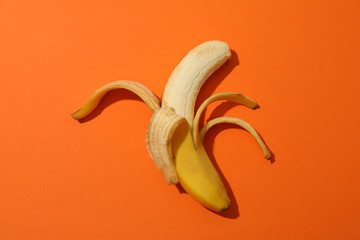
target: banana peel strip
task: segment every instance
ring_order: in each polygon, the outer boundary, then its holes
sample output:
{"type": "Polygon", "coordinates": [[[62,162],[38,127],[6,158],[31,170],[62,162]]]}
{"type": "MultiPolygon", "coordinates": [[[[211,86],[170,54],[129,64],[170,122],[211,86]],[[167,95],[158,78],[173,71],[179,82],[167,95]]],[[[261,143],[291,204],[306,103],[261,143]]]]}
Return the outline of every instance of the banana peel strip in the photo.
{"type": "Polygon", "coordinates": [[[250,124],[243,120],[238,118],[228,117],[218,117],[208,122],[202,129],[200,133],[201,142],[202,141],[203,141],[206,134],[210,128],[218,124],[223,123],[228,123],[237,125],[243,128],[247,131],[253,136],[260,147],[264,154],[266,159],[270,159],[272,155],[270,151],[263,141],[260,136],[256,131],[250,124]]]}
{"type": "Polygon", "coordinates": [[[108,84],[99,89],[95,91],[95,93],[85,105],[80,109],[71,115],[74,119],[79,120],[87,116],[97,107],[101,100],[106,94],[108,92],[115,89],[126,89],[131,91],[137,95],[150,107],[153,112],[160,108],[160,101],[156,95],[153,92],[143,85],[137,82],[124,80],[120,80],[108,84]]]}
{"type": "Polygon", "coordinates": [[[169,184],[177,184],[179,180],[178,179],[175,166],[175,162],[172,151],[172,147],[171,143],[172,137],[174,133],[177,128],[182,122],[186,122],[186,119],[176,114],[170,108],[164,107],[157,110],[153,115],[148,127],[146,140],[149,153],[155,164],[164,176],[169,184]]]}
{"type": "Polygon", "coordinates": [[[196,113],[194,120],[193,135],[195,147],[198,147],[199,143],[200,143],[199,138],[199,121],[202,114],[206,107],[210,104],[216,101],[227,100],[233,102],[235,102],[255,110],[258,106],[258,105],[255,101],[239,93],[229,92],[221,92],[223,93],[218,93],[213,95],[208,98],[201,104],[196,113]]]}

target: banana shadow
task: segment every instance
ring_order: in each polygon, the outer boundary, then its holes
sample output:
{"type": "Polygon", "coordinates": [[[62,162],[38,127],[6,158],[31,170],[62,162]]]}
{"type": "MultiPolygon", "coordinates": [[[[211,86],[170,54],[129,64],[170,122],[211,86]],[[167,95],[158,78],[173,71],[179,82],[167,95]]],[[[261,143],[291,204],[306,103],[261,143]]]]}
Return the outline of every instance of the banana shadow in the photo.
{"type": "MultiPolygon", "coordinates": [[[[99,104],[89,115],[84,118],[79,120],[80,123],[84,123],[92,120],[100,115],[106,108],[115,103],[119,101],[125,100],[129,100],[138,101],[144,104],[145,104],[139,96],[138,96],[134,93],[128,90],[124,89],[115,89],[110,91],[104,96],[99,104]]],[[[151,111],[149,108],[149,120],[150,122],[151,115],[151,111]]],[[[90,98],[92,96],[89,96],[89,100],[90,98]]]]}
{"type": "MultiPolygon", "coordinates": [[[[219,124],[210,129],[206,137],[204,142],[204,146],[206,149],[209,157],[220,176],[228,193],[231,203],[230,207],[225,212],[215,213],[223,217],[234,219],[240,216],[238,204],[229,183],[225,177],[215,159],[213,154],[213,150],[215,138],[221,131],[228,129],[244,129],[239,126],[232,124],[219,124]]],[[[220,84],[233,69],[240,64],[237,53],[231,49],[232,56],[230,60],[223,66],[211,75],[209,79],[205,83],[202,88],[200,92],[196,102],[195,109],[199,107],[203,101],[213,94],[216,89],[220,84]]],[[[217,106],[211,114],[209,119],[213,119],[217,117],[222,117],[231,109],[241,104],[227,101],[217,106]]],[[[205,115],[206,108],[200,119],[200,123],[199,130],[203,126],[205,115]]],[[[271,154],[270,163],[275,163],[275,154],[270,150],[271,154]]],[[[184,192],[181,186],[177,186],[180,192],[184,192]]],[[[259,136],[263,139],[260,133],[259,136]]],[[[265,145],[267,143],[264,141],[265,145]]],[[[259,106],[257,109],[261,107],[259,106]]]]}
{"type": "MultiPolygon", "coordinates": [[[[195,105],[195,109],[198,109],[201,104],[209,97],[213,94],[216,89],[220,84],[230,73],[236,66],[240,65],[239,59],[237,53],[233,50],[231,50],[231,56],[230,60],[226,62],[223,66],[212,74],[206,81],[202,87],[197,98],[196,104],[195,105]]],[[[205,109],[199,120],[199,129],[201,129],[203,125],[205,113],[207,109],[205,109]]]]}
{"type": "MultiPolygon", "coordinates": [[[[216,136],[221,132],[228,129],[241,129],[245,131],[247,131],[241,127],[240,126],[228,123],[223,123],[225,124],[221,124],[213,126],[207,133],[204,142],[204,146],[207,151],[209,157],[218,173],[223,181],[225,187],[228,193],[230,200],[231,205],[228,209],[222,212],[216,214],[226,218],[230,218],[234,219],[239,217],[240,216],[238,204],[234,194],[231,188],[229,183],[221,170],[216,160],[215,159],[213,152],[214,144],[216,136]]],[[[275,156],[272,152],[272,158],[269,160],[272,164],[275,160],[275,156]]]]}
{"type": "Polygon", "coordinates": [[[210,129],[206,135],[206,139],[204,141],[204,146],[207,151],[208,155],[214,166],[219,175],[222,180],[227,192],[230,199],[230,206],[227,210],[220,212],[214,212],[220,216],[227,218],[235,219],[239,217],[240,216],[239,209],[237,201],[228,181],[221,170],[214,156],[213,151],[215,137],[222,131],[226,129],[226,126],[222,125],[218,125],[213,127],[213,129],[210,129]]]}
{"type": "Polygon", "coordinates": [[[240,65],[240,64],[237,53],[235,51],[231,50],[231,58],[221,67],[212,74],[205,82],[200,90],[199,94],[196,101],[195,108],[196,110],[201,105],[203,101],[204,101],[213,94],[216,89],[220,84],[230,73],[236,66],[240,65]]]}

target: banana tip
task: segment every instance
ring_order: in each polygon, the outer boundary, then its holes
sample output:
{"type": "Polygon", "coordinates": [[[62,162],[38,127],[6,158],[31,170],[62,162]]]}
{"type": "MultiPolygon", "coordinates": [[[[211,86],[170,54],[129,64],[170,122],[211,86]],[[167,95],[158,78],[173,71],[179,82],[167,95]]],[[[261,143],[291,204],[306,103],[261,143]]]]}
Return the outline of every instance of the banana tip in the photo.
{"type": "Polygon", "coordinates": [[[265,157],[267,160],[271,160],[272,156],[272,154],[271,153],[267,153],[265,156],[265,157]]]}
{"type": "Polygon", "coordinates": [[[255,110],[260,108],[260,104],[259,106],[256,102],[255,104],[252,108],[252,110],[255,110]]]}
{"type": "Polygon", "coordinates": [[[77,113],[78,113],[78,111],[76,112],[71,114],[71,117],[74,119],[79,121],[80,119],[77,113]]]}

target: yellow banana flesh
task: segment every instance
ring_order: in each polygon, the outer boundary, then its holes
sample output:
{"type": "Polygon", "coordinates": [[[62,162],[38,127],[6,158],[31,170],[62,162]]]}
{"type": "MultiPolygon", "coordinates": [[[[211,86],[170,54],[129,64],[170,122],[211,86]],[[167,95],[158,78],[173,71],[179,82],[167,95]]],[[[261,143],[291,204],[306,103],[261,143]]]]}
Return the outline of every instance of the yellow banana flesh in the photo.
{"type": "Polygon", "coordinates": [[[214,211],[219,212],[229,207],[230,201],[223,184],[217,172],[211,162],[202,144],[197,149],[195,147],[190,129],[186,119],[178,115],[169,108],[165,107],[158,110],[154,113],[148,128],[147,139],[148,149],[157,166],[170,184],[180,183],[187,193],[204,206],[214,211]]]}
{"type": "Polygon", "coordinates": [[[230,200],[223,184],[216,170],[210,160],[202,144],[197,148],[195,149],[190,129],[187,122],[182,122],[173,135],[172,144],[172,148],[175,159],[176,172],[180,183],[187,193],[204,206],[214,211],[219,212],[226,209],[230,206],[230,200]]]}

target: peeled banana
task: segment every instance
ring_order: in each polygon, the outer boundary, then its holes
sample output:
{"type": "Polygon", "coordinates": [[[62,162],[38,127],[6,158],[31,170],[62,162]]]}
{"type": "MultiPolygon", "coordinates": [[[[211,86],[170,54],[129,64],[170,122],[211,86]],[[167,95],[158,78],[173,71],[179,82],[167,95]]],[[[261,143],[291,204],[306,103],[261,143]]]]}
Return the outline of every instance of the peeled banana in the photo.
{"type": "Polygon", "coordinates": [[[155,164],[164,176],[169,184],[175,184],[180,183],[187,193],[205,207],[217,212],[227,209],[230,205],[230,200],[222,181],[207,154],[202,142],[207,130],[217,124],[224,122],[236,124],[250,132],[260,146],[267,159],[271,158],[271,153],[255,130],[247,123],[241,119],[222,117],[209,121],[199,132],[199,120],[203,110],[213,101],[226,100],[236,102],[253,109],[257,107],[257,103],[247,97],[240,94],[230,92],[215,94],[204,101],[195,114],[194,107],[200,89],[208,77],[225,63],[231,56],[230,48],[226,43],[219,41],[207,41],[194,48],[181,60],[172,73],[165,87],[161,101],[147,88],[140,83],[129,81],[118,81],[108,84],[96,91],[89,101],[80,109],[71,115],[76,120],[84,118],[95,109],[104,95],[110,90],[120,88],[130,90],[139,96],[150,108],[153,112],[147,131],[147,148],[155,164]]]}

